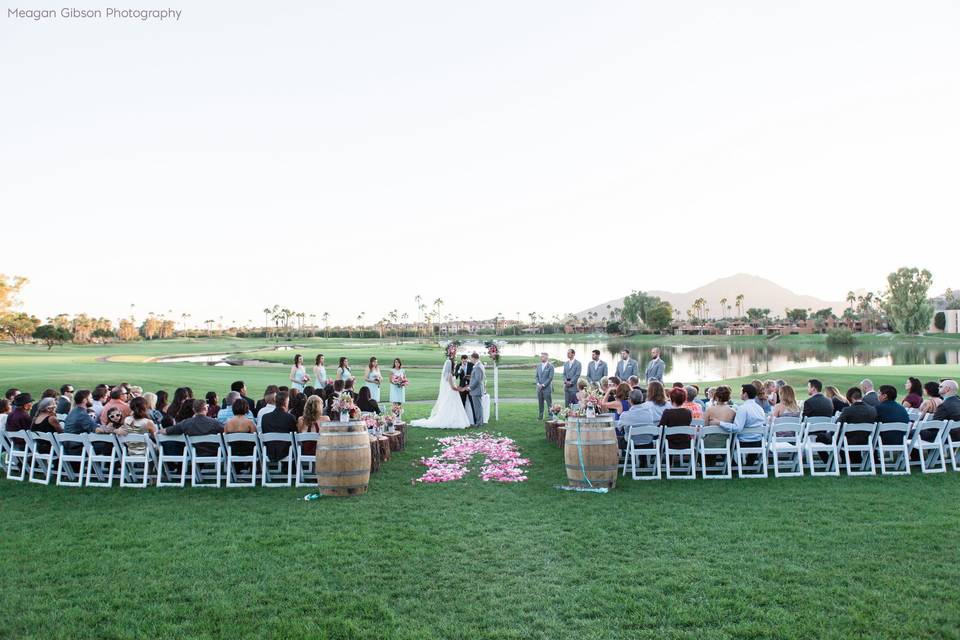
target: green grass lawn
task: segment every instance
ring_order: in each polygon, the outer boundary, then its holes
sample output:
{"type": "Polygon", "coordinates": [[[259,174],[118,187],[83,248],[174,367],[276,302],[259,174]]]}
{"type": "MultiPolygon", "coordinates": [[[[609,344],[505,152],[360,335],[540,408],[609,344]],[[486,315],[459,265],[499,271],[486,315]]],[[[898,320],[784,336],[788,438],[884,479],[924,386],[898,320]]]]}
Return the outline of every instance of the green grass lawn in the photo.
{"type": "MultiPolygon", "coordinates": [[[[413,462],[432,451],[435,432],[411,429],[408,448],[372,477],[369,493],[363,497],[302,502],[306,489],[72,489],[0,480],[0,608],[4,613],[0,636],[14,638],[255,637],[316,638],[960,638],[960,549],[957,544],[960,473],[899,477],[637,482],[623,479],[607,496],[557,491],[552,487],[565,481],[560,450],[547,445],[531,404],[505,406],[497,429],[514,438],[532,462],[529,482],[516,485],[485,483],[475,477],[444,485],[412,484],[421,471],[413,462]]],[[[410,417],[426,414],[427,406],[414,406],[410,417]]]]}

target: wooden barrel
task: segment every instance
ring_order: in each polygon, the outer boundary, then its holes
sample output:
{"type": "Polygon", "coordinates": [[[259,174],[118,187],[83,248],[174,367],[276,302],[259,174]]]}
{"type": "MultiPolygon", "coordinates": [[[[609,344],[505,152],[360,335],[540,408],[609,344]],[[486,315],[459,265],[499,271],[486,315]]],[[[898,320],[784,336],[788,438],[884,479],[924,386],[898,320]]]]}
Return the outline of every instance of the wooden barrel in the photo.
{"type": "Polygon", "coordinates": [[[571,417],[566,421],[564,447],[564,458],[569,485],[581,487],[598,487],[614,488],[616,484],[619,454],[612,414],[592,418],[580,417],[571,417]]]}
{"type": "Polygon", "coordinates": [[[319,436],[316,448],[316,470],[319,492],[325,495],[338,496],[359,495],[365,493],[368,487],[371,467],[371,455],[369,437],[366,425],[363,421],[319,423],[319,436]]]}

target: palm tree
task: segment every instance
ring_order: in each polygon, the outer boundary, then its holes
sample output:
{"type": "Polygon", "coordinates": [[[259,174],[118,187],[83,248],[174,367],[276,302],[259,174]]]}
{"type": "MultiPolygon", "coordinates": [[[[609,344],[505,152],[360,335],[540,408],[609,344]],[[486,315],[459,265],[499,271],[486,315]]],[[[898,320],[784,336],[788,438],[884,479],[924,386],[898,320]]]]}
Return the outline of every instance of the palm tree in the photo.
{"type": "Polygon", "coordinates": [[[267,338],[269,331],[269,318],[271,311],[270,307],[266,307],[262,310],[265,315],[264,331],[265,335],[264,337],[267,338]]]}
{"type": "Polygon", "coordinates": [[[727,303],[728,299],[726,297],[722,297],[720,300],[720,305],[722,317],[725,318],[724,312],[727,307],[727,303]]]}
{"type": "Polygon", "coordinates": [[[433,304],[436,309],[436,315],[438,318],[441,316],[440,309],[444,303],[443,299],[438,297],[434,300],[433,304]]]}
{"type": "Polygon", "coordinates": [[[852,291],[848,291],[846,298],[846,300],[850,306],[851,313],[853,310],[853,306],[857,299],[856,294],[852,291]]]}
{"type": "Polygon", "coordinates": [[[329,337],[329,314],[328,312],[324,312],[321,316],[324,322],[325,326],[325,337],[329,337]]]}
{"type": "Polygon", "coordinates": [[[738,317],[743,317],[743,307],[744,295],[741,293],[736,296],[735,301],[738,312],[738,317]]]}

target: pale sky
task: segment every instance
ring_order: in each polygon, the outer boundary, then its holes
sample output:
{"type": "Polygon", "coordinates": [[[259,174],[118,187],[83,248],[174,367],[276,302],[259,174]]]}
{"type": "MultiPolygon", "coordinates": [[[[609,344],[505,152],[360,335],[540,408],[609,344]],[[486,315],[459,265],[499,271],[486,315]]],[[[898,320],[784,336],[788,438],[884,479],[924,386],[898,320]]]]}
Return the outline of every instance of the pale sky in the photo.
{"type": "Polygon", "coordinates": [[[110,317],[150,311],[262,323],[262,307],[275,304],[348,322],[362,310],[372,322],[394,307],[415,316],[414,295],[445,300],[444,312],[468,318],[575,312],[637,289],[685,291],[737,271],[762,275],[802,294],[841,301],[848,289],[882,289],[886,273],[904,265],[926,266],[935,274],[934,293],[960,285],[956,246],[960,133],[960,4],[953,1],[705,2],[547,2],[198,2],[181,5],[180,22],[25,20],[0,14],[0,210],[6,229],[21,232],[4,238],[0,271],[30,277],[24,308],[38,316],[82,312],[110,317]]]}

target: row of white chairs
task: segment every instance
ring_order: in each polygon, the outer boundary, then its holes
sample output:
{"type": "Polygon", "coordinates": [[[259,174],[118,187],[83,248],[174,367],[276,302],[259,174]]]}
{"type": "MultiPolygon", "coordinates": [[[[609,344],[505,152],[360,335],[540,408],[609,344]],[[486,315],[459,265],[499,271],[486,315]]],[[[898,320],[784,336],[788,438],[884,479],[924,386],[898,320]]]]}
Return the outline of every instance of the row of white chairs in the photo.
{"type": "Polygon", "coordinates": [[[114,434],[74,434],[25,431],[10,432],[0,431],[0,462],[8,479],[66,486],[111,487],[116,480],[123,487],[148,487],[154,479],[158,487],[185,487],[188,479],[194,487],[219,487],[225,482],[226,487],[251,487],[259,484],[265,487],[311,486],[316,484],[316,456],[304,453],[304,444],[318,441],[318,433],[215,434],[202,436],[157,435],[156,440],[145,434],[118,436],[114,434]],[[275,443],[290,444],[287,454],[281,459],[270,459],[266,446],[275,443]],[[238,444],[247,446],[249,454],[239,455],[233,449],[238,444]],[[130,444],[140,453],[131,453],[130,444]]]}
{"type": "Polygon", "coordinates": [[[738,434],[729,433],[721,427],[699,425],[668,427],[653,425],[631,426],[626,436],[626,448],[621,461],[622,475],[630,473],[633,479],[684,479],[704,478],[731,479],[735,468],[740,478],[766,478],[771,466],[775,477],[802,477],[806,468],[812,476],[839,476],[842,467],[851,476],[876,474],[895,475],[910,474],[911,465],[919,467],[923,473],[941,473],[946,471],[948,458],[954,471],[960,471],[960,439],[954,440],[949,432],[960,428],[960,421],[932,421],[901,423],[837,424],[832,417],[816,418],[777,418],[769,424],[747,428],[738,434]],[[669,440],[670,436],[690,437],[688,446],[673,446],[669,440]],[[861,434],[853,440],[865,442],[849,442],[852,434],[861,434]]]}

